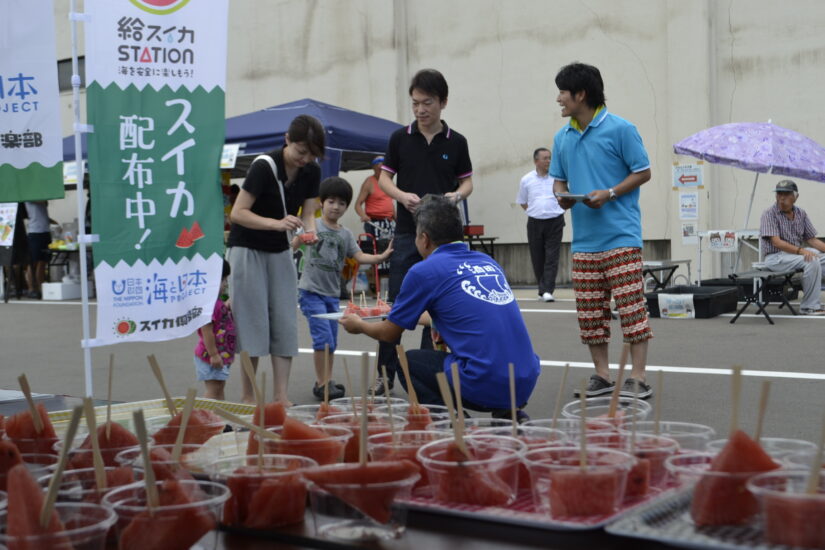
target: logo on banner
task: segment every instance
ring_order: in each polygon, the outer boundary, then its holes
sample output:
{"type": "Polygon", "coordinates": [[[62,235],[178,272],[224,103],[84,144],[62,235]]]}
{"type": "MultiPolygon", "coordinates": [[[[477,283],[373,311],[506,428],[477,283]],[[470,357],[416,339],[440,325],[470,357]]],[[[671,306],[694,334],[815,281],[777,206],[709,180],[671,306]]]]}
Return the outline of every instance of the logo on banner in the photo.
{"type": "Polygon", "coordinates": [[[177,11],[187,4],[190,0],[130,0],[131,3],[138,8],[149,13],[157,15],[165,15],[173,13],[177,11]]]}

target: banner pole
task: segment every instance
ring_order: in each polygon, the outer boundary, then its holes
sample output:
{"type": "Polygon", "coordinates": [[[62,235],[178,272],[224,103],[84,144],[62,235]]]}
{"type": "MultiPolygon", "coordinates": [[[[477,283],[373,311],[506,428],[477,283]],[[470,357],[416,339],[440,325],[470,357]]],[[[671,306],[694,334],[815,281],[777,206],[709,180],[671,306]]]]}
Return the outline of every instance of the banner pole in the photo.
{"type": "Polygon", "coordinates": [[[91,350],[89,345],[90,333],[90,322],[87,259],[87,236],[85,226],[85,209],[84,184],[85,174],[82,151],[80,112],[80,90],[81,80],[79,75],[77,37],[76,0],[71,0],[70,10],[72,54],[72,75],[71,80],[73,95],[75,156],[78,176],[77,194],[77,208],[80,278],[82,310],[82,338],[81,345],[83,350],[85,381],[85,397],[93,397],[93,384],[91,350]]]}

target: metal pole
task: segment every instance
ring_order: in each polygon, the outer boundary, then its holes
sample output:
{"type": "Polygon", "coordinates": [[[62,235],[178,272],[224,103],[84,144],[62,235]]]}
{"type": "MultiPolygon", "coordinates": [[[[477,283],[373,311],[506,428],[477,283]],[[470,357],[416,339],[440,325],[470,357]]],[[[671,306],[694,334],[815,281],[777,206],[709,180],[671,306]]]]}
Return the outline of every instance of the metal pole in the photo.
{"type": "Polygon", "coordinates": [[[87,264],[87,235],[85,231],[85,200],[83,187],[85,170],[82,155],[82,147],[80,125],[80,90],[81,80],[79,75],[77,45],[76,0],[71,0],[70,9],[72,53],[72,75],[71,80],[73,95],[75,156],[78,176],[77,195],[78,233],[81,295],[82,307],[82,339],[81,343],[84,359],[85,387],[85,394],[88,398],[93,396],[93,378],[92,373],[91,350],[89,346],[90,332],[90,321],[87,264]]]}
{"type": "MultiPolygon", "coordinates": [[[[755,193],[759,176],[759,174],[757,171],[754,181],[751,195],[745,219],[744,225],[742,229],[747,230],[748,228],[749,220],[752,208],[753,202],[755,198],[755,193]]],[[[735,262],[733,266],[733,271],[736,272],[739,268],[739,263],[741,255],[741,245],[737,238],[737,250],[735,262]]]]}

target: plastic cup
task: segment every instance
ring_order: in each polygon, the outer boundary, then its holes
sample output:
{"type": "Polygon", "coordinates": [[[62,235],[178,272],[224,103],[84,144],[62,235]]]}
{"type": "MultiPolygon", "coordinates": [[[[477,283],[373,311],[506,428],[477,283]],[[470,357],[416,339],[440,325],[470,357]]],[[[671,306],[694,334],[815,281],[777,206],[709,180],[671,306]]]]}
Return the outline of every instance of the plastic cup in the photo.
{"type": "Polygon", "coordinates": [[[232,493],[224,505],[222,522],[226,525],[254,529],[270,529],[298,523],[304,520],[307,494],[306,485],[301,473],[304,469],[318,466],[317,462],[307,457],[289,455],[263,454],[259,465],[257,456],[239,456],[220,459],[208,469],[211,480],[227,485],[232,493]]]}
{"type": "MultiPolygon", "coordinates": [[[[817,454],[817,451],[805,450],[785,455],[782,459],[783,464],[786,469],[798,470],[796,469],[810,470],[811,466],[816,458],[817,454]]],[[[820,465],[821,468],[825,468],[825,458],[820,465]]]]}
{"type": "MultiPolygon", "coordinates": [[[[586,418],[605,421],[619,427],[625,423],[630,421],[635,417],[636,422],[646,420],[652,409],[651,405],[644,400],[619,396],[615,418],[608,418],[611,397],[599,397],[586,399],[586,418]]],[[[575,400],[564,405],[561,412],[565,418],[581,418],[581,400],[575,400]]]]}
{"type": "MultiPolygon", "coordinates": [[[[174,449],[174,445],[154,445],[149,449],[161,449],[170,455],[168,459],[164,460],[152,459],[153,469],[157,478],[176,477],[176,472],[182,470],[194,474],[205,474],[205,470],[208,466],[220,457],[219,449],[214,447],[201,445],[182,445],[180,461],[171,460],[171,455],[174,449]]],[[[140,447],[135,447],[119,452],[115,459],[120,466],[132,466],[140,468],[144,468],[140,447]]]]}
{"type": "MultiPolygon", "coordinates": [[[[323,413],[319,414],[322,404],[318,402],[317,404],[295,405],[286,409],[286,413],[290,417],[305,423],[314,423],[319,420],[319,416],[323,417],[328,415],[323,413]]],[[[338,414],[348,412],[335,405],[333,409],[333,413],[338,414]],[[334,411],[337,409],[340,410],[340,413],[334,411]]]]}
{"type": "MultiPolygon", "coordinates": [[[[659,435],[667,437],[676,441],[682,451],[695,451],[702,452],[707,450],[707,445],[716,435],[715,430],[709,426],[694,423],[671,421],[659,421],[659,435]]],[[[655,420],[636,421],[636,432],[640,434],[655,434],[655,420]]],[[[622,430],[629,433],[631,429],[630,425],[624,424],[622,430]]]]}
{"type": "Polygon", "coordinates": [[[825,548],[825,476],[821,476],[813,494],[806,493],[810,473],[801,469],[791,471],[775,471],[755,476],[748,481],[747,488],[756,495],[761,505],[764,537],[768,543],[796,547],[825,548]]]}
{"type": "MultiPolygon", "coordinates": [[[[803,451],[816,451],[817,447],[814,443],[805,440],[773,437],[761,437],[759,443],[767,454],[775,460],[781,461],[787,455],[803,451]]],[[[729,440],[726,439],[719,439],[708,442],[707,447],[707,451],[713,453],[717,453],[722,450],[729,440]]]]}
{"type": "Polygon", "coordinates": [[[738,525],[749,523],[758,511],[758,504],[755,498],[746,487],[747,480],[762,472],[738,472],[734,473],[710,470],[715,455],[710,453],[675,454],[666,460],[665,466],[680,484],[694,487],[690,513],[693,523],[699,526],[738,525]]]}
{"type": "MultiPolygon", "coordinates": [[[[503,419],[488,417],[472,417],[464,419],[464,426],[465,432],[470,433],[478,429],[484,428],[507,427],[512,425],[511,419],[503,419]]],[[[448,419],[434,422],[428,425],[426,429],[438,431],[453,431],[453,426],[449,418],[448,419]]]]}
{"type": "MultiPolygon", "coordinates": [[[[345,449],[349,440],[353,437],[352,431],[346,427],[330,425],[314,424],[310,426],[323,432],[326,437],[319,439],[305,439],[287,440],[282,438],[277,440],[267,438],[263,439],[263,449],[266,454],[282,454],[302,456],[313,459],[320,465],[332,464],[343,461],[345,449]]],[[[267,429],[279,436],[283,433],[283,427],[276,427],[267,429]]],[[[255,435],[259,442],[261,442],[260,436],[255,435]]]]}
{"type": "MultiPolygon", "coordinates": [[[[91,447],[87,448],[79,448],[87,438],[88,434],[75,437],[72,444],[72,448],[69,451],[69,461],[66,468],[79,469],[93,467],[93,451],[91,447]]],[[[120,447],[100,448],[101,456],[105,466],[117,466],[116,457],[119,452],[135,447],[129,444],[128,446],[120,447]]],[[[64,447],[64,440],[60,440],[54,444],[54,451],[59,455],[64,447]]],[[[150,446],[154,444],[154,440],[150,436],[149,441],[150,446]]]]}
{"type": "Polygon", "coordinates": [[[472,458],[467,459],[459,452],[453,439],[442,439],[424,445],[417,452],[418,462],[425,468],[432,497],[437,501],[480,506],[505,506],[512,503],[517,496],[519,467],[521,463],[521,457],[526,449],[525,444],[515,438],[490,435],[468,435],[463,439],[472,458]]]}
{"type": "Polygon", "coordinates": [[[586,434],[587,446],[591,445],[619,450],[635,456],[639,461],[629,474],[626,492],[626,497],[634,497],[646,495],[648,486],[659,488],[665,485],[669,478],[665,463],[666,459],[678,452],[679,446],[677,442],[667,437],[650,434],[636,434],[634,439],[632,433],[621,432],[613,434],[586,434]]]}
{"type": "Polygon", "coordinates": [[[580,448],[575,446],[531,449],[526,453],[524,459],[532,480],[534,504],[538,510],[555,518],[580,518],[596,516],[607,516],[617,512],[624,498],[628,474],[636,462],[634,457],[626,453],[613,449],[594,447],[585,449],[586,466],[582,466],[580,448]]]}
{"type": "MultiPolygon", "coordinates": [[[[406,528],[407,508],[393,505],[396,500],[409,498],[413,487],[420,478],[420,473],[412,472],[404,478],[394,481],[382,481],[366,483],[325,483],[323,487],[309,481],[310,504],[315,525],[316,536],[344,542],[361,542],[399,538],[406,528]]],[[[323,467],[323,469],[350,469],[351,465],[338,464],[323,467]]]]}
{"type": "Polygon", "coordinates": [[[113,509],[117,516],[116,526],[120,548],[188,548],[196,546],[202,549],[215,548],[217,541],[216,526],[224,503],[230,496],[229,488],[221,484],[207,481],[182,480],[177,482],[180,491],[178,497],[185,493],[188,498],[176,500],[190,500],[182,504],[162,504],[175,498],[171,496],[163,498],[172,483],[159,481],[157,485],[161,504],[150,511],[147,505],[146,489],[143,481],[112,490],[103,497],[103,504],[113,509]]]}
{"type": "MultiPolygon", "coordinates": [[[[41,476],[54,471],[59,457],[53,454],[21,454],[21,459],[31,475],[35,479],[41,476]]],[[[7,471],[0,473],[0,490],[5,490],[7,483],[7,471]]]]}
{"type": "MultiPolygon", "coordinates": [[[[421,468],[423,474],[424,469],[417,457],[417,451],[424,445],[436,440],[451,437],[451,433],[426,430],[406,430],[396,433],[394,439],[392,433],[381,433],[369,436],[367,442],[369,457],[371,461],[386,461],[406,459],[418,464],[421,468]]],[[[427,475],[422,475],[415,485],[414,489],[427,486],[427,475]]]]}
{"type": "MultiPolygon", "coordinates": [[[[58,453],[55,449],[55,445],[62,441],[63,437],[57,437],[49,438],[45,437],[30,439],[32,438],[15,438],[6,435],[17,447],[21,454],[52,454],[57,455],[58,453]]],[[[78,428],[76,437],[83,438],[88,434],[87,430],[84,426],[78,428]]]]}
{"type": "MultiPolygon", "coordinates": [[[[89,468],[69,470],[64,471],[58,490],[57,497],[57,502],[81,502],[100,503],[104,494],[118,486],[128,485],[143,479],[143,470],[129,467],[121,467],[122,477],[118,477],[121,482],[114,486],[108,486],[114,471],[119,468],[106,466],[104,470],[108,473],[107,488],[100,492],[97,486],[95,468],[89,468]],[[126,472],[127,468],[131,471],[126,472]]],[[[51,473],[37,478],[37,482],[45,489],[47,489],[53,477],[51,473]]]]}
{"type": "MultiPolygon", "coordinates": [[[[354,402],[356,410],[360,410],[363,400],[362,396],[349,396],[330,400],[330,404],[340,409],[345,412],[352,412],[354,402]]],[[[403,398],[379,396],[367,397],[367,407],[368,411],[372,411],[377,407],[385,405],[389,402],[392,406],[401,405],[405,405],[409,402],[403,398]]]]}
{"type": "MultiPolygon", "coordinates": [[[[516,433],[515,437],[524,443],[527,449],[531,449],[552,446],[565,446],[570,445],[568,438],[561,430],[538,426],[526,426],[522,425],[517,427],[516,433]]],[[[511,427],[480,428],[473,432],[476,435],[496,435],[512,437],[513,430],[511,425],[511,427]]],[[[531,489],[532,485],[528,469],[523,462],[519,467],[519,489],[531,489]]]]}
{"type": "MultiPolygon", "coordinates": [[[[410,413],[411,405],[407,404],[396,405],[392,403],[392,415],[406,419],[407,423],[406,430],[425,430],[433,422],[447,420],[449,419],[449,412],[448,408],[442,405],[419,405],[427,411],[410,413]]],[[[390,406],[383,405],[375,408],[375,412],[380,413],[389,414],[390,406]]]]}
{"type": "Polygon", "coordinates": [[[101,550],[105,549],[107,532],[117,519],[116,513],[108,507],[97,504],[87,503],[57,502],[54,508],[63,525],[70,527],[61,532],[30,536],[10,536],[6,534],[8,525],[8,514],[7,510],[0,511],[0,544],[8,548],[42,548],[52,550],[70,550],[74,549],[93,550],[101,550]]]}
{"type": "MultiPolygon", "coordinates": [[[[352,432],[353,436],[347,443],[345,451],[344,462],[359,462],[360,428],[361,416],[351,414],[345,414],[328,416],[320,420],[320,424],[330,426],[338,426],[347,428],[352,432]]],[[[403,431],[407,425],[407,421],[403,418],[394,416],[392,418],[387,414],[372,412],[367,414],[367,436],[388,432],[394,428],[396,432],[403,431]]]]}
{"type": "MultiPolygon", "coordinates": [[[[556,419],[555,424],[552,418],[542,419],[535,419],[524,422],[521,426],[534,426],[558,429],[565,433],[571,440],[580,437],[581,429],[581,420],[578,418],[567,418],[564,417],[556,419]]],[[[586,422],[586,431],[589,433],[604,433],[616,431],[616,427],[610,422],[599,420],[588,419],[586,422]]]]}

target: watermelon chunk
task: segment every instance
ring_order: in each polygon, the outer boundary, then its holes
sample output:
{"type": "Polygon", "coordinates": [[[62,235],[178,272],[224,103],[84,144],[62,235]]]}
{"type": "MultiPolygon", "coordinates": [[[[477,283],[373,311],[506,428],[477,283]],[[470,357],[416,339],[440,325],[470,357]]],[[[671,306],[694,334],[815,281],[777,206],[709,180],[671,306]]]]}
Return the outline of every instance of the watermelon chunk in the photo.
{"type": "Polygon", "coordinates": [[[432,421],[429,411],[426,407],[419,405],[417,409],[412,405],[409,405],[407,412],[407,425],[405,430],[409,431],[418,430],[425,430],[432,421]]]}
{"type": "MultiPolygon", "coordinates": [[[[118,423],[111,422],[110,435],[106,437],[106,424],[97,427],[98,440],[102,458],[105,466],[117,466],[115,456],[121,451],[138,445],[137,437],[118,423]]],[[[68,466],[73,469],[93,468],[93,461],[91,435],[88,435],[81,444],[71,458],[68,466]]]]}
{"type": "Polygon", "coordinates": [[[376,522],[383,524],[390,522],[392,504],[398,494],[405,491],[409,492],[420,474],[419,468],[415,463],[405,460],[372,462],[364,465],[356,464],[346,464],[308,470],[304,472],[304,477],[348,504],[376,522]]]}
{"type": "Polygon", "coordinates": [[[489,471],[486,467],[466,464],[467,460],[478,460],[471,450],[469,457],[465,456],[452,441],[447,448],[446,456],[440,460],[456,462],[455,466],[442,467],[444,471],[435,476],[432,470],[428,472],[431,483],[435,482],[435,496],[437,500],[482,506],[504,506],[514,497],[513,491],[500,477],[489,471]]]}
{"type": "MultiPolygon", "coordinates": [[[[350,415],[335,417],[334,422],[330,422],[328,425],[340,426],[350,429],[353,435],[347,442],[344,453],[344,462],[359,462],[360,432],[360,416],[350,415]]],[[[379,418],[374,420],[375,416],[368,420],[367,427],[367,436],[390,432],[390,424],[379,418]]],[[[324,421],[325,424],[330,421],[324,421]]]]}
{"type": "Polygon", "coordinates": [[[621,495],[625,478],[625,472],[621,469],[609,467],[592,467],[583,471],[579,468],[572,468],[551,470],[549,495],[550,499],[550,512],[553,517],[573,517],[609,515],[614,513],[621,495]]]}
{"type": "Polygon", "coordinates": [[[227,480],[227,484],[232,494],[224,508],[224,523],[228,525],[243,526],[256,529],[267,529],[301,522],[304,518],[306,501],[306,486],[299,472],[287,473],[273,477],[261,477],[258,467],[248,466],[237,469],[227,480]]]}
{"type": "Polygon", "coordinates": [[[803,498],[773,494],[765,494],[763,498],[764,532],[768,543],[797,547],[816,548],[825,548],[825,522],[822,521],[825,516],[825,501],[815,498],[803,498]]]}
{"type": "Polygon", "coordinates": [[[43,425],[42,432],[36,432],[30,410],[26,410],[9,417],[5,422],[7,435],[17,446],[19,451],[24,454],[57,454],[52,447],[58,440],[53,426],[43,405],[37,403],[36,408],[43,425]]]}
{"type": "Polygon", "coordinates": [[[329,436],[323,431],[287,416],[284,420],[283,428],[281,434],[283,445],[276,441],[271,443],[279,453],[305,456],[314,460],[320,465],[332,464],[339,462],[345,444],[329,436]]]}
{"type": "MultiPolygon", "coordinates": [[[[190,548],[217,525],[213,516],[205,507],[190,506],[182,509],[158,510],[151,516],[148,510],[138,513],[120,534],[119,550],[181,550],[190,548]]],[[[193,492],[183,487],[177,480],[166,480],[159,487],[160,507],[182,506],[195,502],[192,497],[193,492]]]]}
{"type": "Polygon", "coordinates": [[[316,236],[315,232],[303,232],[299,237],[301,241],[303,244],[307,244],[311,243],[316,240],[316,236]]]}
{"type": "Polygon", "coordinates": [[[316,414],[316,420],[319,421],[328,416],[339,414],[343,414],[345,412],[339,408],[331,405],[328,403],[321,402],[319,406],[318,411],[316,414]]]}
{"type": "MultiPolygon", "coordinates": [[[[215,435],[222,433],[225,427],[225,422],[214,412],[204,409],[192,409],[184,437],[183,444],[202,444],[215,435]]],[[[173,445],[176,441],[182,418],[182,413],[178,413],[162,428],[152,435],[157,445],[173,445]]]]}
{"type": "Polygon", "coordinates": [[[195,221],[192,226],[189,232],[191,238],[193,242],[199,240],[205,236],[203,232],[201,227],[197,221],[195,221]]]}
{"type": "MultiPolygon", "coordinates": [[[[269,428],[282,425],[286,416],[286,411],[282,403],[278,402],[272,402],[264,405],[264,424],[266,428],[269,428]]],[[[254,455],[258,453],[258,439],[251,430],[248,437],[247,450],[247,455],[254,455]]],[[[256,425],[260,425],[260,412],[257,405],[252,417],[252,422],[256,425]]]]}
{"type": "MultiPolygon", "coordinates": [[[[45,495],[24,464],[19,464],[12,467],[8,473],[8,494],[6,535],[10,537],[20,537],[59,533],[65,530],[56,511],[53,511],[49,522],[46,528],[41,527],[39,519],[41,509],[45,499],[45,495]]],[[[9,542],[9,550],[34,550],[43,546],[36,544],[29,544],[25,540],[9,542]]],[[[49,548],[57,547],[71,548],[68,538],[56,538],[48,543],[49,548]]]]}
{"type": "Polygon", "coordinates": [[[15,445],[11,441],[5,440],[0,440],[0,490],[5,491],[7,490],[7,478],[9,470],[14,466],[21,463],[22,461],[19,451],[15,445]]]}
{"type": "Polygon", "coordinates": [[[157,481],[168,480],[194,480],[193,476],[182,466],[172,460],[171,453],[164,448],[152,447],[149,453],[153,472],[157,481]]]}
{"type": "Polygon", "coordinates": [[[628,474],[625,491],[625,498],[635,498],[644,496],[648,493],[650,485],[650,481],[651,463],[649,459],[637,459],[636,463],[630,470],[628,474]]]}
{"type": "Polygon", "coordinates": [[[736,525],[748,522],[758,511],[758,502],[746,487],[747,480],[753,475],[780,468],[760,446],[740,429],[732,434],[727,443],[711,463],[709,471],[734,474],[730,476],[709,474],[701,477],[694,489],[691,507],[691,515],[696,525],[736,525]]]}
{"type": "Polygon", "coordinates": [[[187,228],[184,227],[181,231],[178,238],[176,242],[176,247],[184,249],[193,246],[194,242],[190,233],[187,228]]]}

